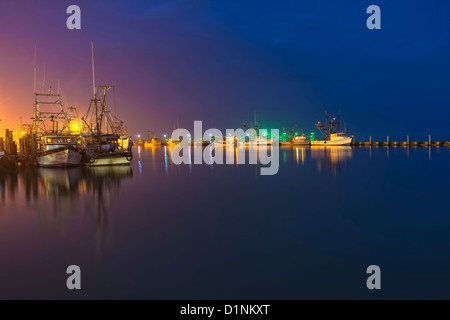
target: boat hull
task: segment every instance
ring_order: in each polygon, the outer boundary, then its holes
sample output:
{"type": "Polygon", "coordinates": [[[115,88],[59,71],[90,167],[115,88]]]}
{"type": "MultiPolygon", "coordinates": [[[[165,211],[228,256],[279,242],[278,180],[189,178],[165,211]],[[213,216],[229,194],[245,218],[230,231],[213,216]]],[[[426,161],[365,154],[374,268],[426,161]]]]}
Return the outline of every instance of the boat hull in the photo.
{"type": "Polygon", "coordinates": [[[97,166],[113,166],[126,165],[130,165],[130,164],[132,160],[132,153],[130,152],[128,153],[112,153],[100,154],[92,155],[88,157],[88,161],[84,165],[92,167],[97,166]]]}
{"type": "Polygon", "coordinates": [[[352,138],[350,137],[345,137],[345,138],[329,140],[319,140],[311,141],[311,145],[314,146],[348,146],[351,144],[352,140],[352,138]]]}
{"type": "Polygon", "coordinates": [[[292,144],[295,145],[309,145],[310,143],[310,141],[308,140],[303,140],[299,141],[293,141],[292,144]]]}
{"type": "Polygon", "coordinates": [[[46,167],[50,168],[52,167],[56,168],[65,167],[70,167],[79,166],[82,161],[82,155],[79,153],[71,149],[66,149],[53,152],[47,152],[41,155],[36,156],[37,162],[40,167],[46,167]]]}

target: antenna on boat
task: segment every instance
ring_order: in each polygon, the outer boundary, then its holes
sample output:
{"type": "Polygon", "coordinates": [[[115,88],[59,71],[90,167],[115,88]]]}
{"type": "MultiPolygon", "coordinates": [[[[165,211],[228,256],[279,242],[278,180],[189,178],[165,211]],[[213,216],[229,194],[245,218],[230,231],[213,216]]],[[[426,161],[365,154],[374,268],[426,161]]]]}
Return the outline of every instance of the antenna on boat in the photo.
{"type": "Polygon", "coordinates": [[[45,64],[44,64],[43,79],[43,90],[45,90],[45,64]]]}
{"type": "Polygon", "coordinates": [[[337,130],[339,133],[340,123],[341,111],[339,111],[338,115],[337,130]]]}
{"type": "Polygon", "coordinates": [[[60,93],[60,84],[59,79],[57,83],[58,83],[58,91],[57,92],[59,96],[60,93]]]}
{"type": "Polygon", "coordinates": [[[95,77],[94,60],[94,45],[92,41],[91,43],[92,59],[92,70],[93,88],[94,100],[96,100],[96,96],[95,83],[95,77]]]}
{"type": "Polygon", "coordinates": [[[36,92],[36,46],[35,44],[34,51],[34,95],[36,92]]]}
{"type": "Polygon", "coordinates": [[[36,63],[37,49],[35,44],[34,51],[34,85],[33,104],[33,111],[34,115],[33,116],[33,128],[37,134],[37,106],[36,87],[36,63]]]}

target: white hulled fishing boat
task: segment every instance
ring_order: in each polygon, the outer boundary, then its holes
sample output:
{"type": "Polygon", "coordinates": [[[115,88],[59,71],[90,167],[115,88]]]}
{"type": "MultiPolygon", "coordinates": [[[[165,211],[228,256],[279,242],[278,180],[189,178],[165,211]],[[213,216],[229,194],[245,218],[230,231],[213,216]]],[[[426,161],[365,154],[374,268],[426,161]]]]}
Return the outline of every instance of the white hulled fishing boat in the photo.
{"type": "Polygon", "coordinates": [[[302,134],[303,135],[294,135],[293,139],[292,140],[292,144],[295,145],[309,145],[311,143],[310,139],[307,138],[306,135],[302,134]]]}
{"type": "Polygon", "coordinates": [[[288,134],[287,135],[287,140],[282,143],[280,142],[281,145],[309,145],[311,140],[304,134],[302,133],[300,136],[299,132],[299,128],[294,126],[293,130],[287,130],[283,127],[284,135],[288,134]]]}
{"type": "Polygon", "coordinates": [[[37,154],[36,159],[39,166],[44,167],[65,167],[80,166],[82,159],[82,155],[77,144],[77,136],[62,134],[48,134],[41,137],[40,143],[41,145],[37,154]]]}
{"type": "Polygon", "coordinates": [[[272,138],[274,137],[268,138],[266,129],[261,132],[262,128],[262,123],[258,124],[256,116],[256,111],[254,117],[254,127],[251,121],[250,128],[244,123],[242,126],[243,129],[248,132],[250,131],[245,139],[238,137],[237,142],[238,145],[257,146],[262,146],[271,145],[279,140],[272,138]]]}
{"type": "Polygon", "coordinates": [[[82,152],[78,145],[79,141],[78,136],[78,128],[77,119],[73,112],[74,108],[69,108],[65,110],[62,104],[59,92],[53,95],[49,89],[49,93],[34,93],[34,114],[32,131],[36,137],[36,163],[42,167],[71,167],[80,165],[82,162],[82,152]],[[44,104],[48,110],[43,110],[44,104]]]}
{"type": "Polygon", "coordinates": [[[324,136],[324,140],[315,140],[311,141],[311,146],[349,146],[352,141],[352,137],[347,136],[345,130],[340,132],[340,113],[339,111],[338,119],[337,121],[335,117],[329,120],[326,112],[326,125],[324,125],[320,122],[317,123],[316,126],[321,132],[324,136]]]}

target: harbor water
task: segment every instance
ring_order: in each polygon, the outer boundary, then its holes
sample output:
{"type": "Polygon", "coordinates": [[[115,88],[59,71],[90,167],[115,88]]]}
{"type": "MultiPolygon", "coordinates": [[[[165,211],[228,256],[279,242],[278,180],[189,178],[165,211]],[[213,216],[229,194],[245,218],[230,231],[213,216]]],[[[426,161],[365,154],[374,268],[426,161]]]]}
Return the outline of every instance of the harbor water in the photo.
{"type": "Polygon", "coordinates": [[[448,193],[450,148],[280,147],[279,172],[271,176],[260,176],[260,165],[173,164],[167,147],[149,148],[135,147],[131,166],[63,169],[29,169],[0,172],[0,299],[25,298],[87,298],[180,299],[317,299],[377,298],[396,299],[423,298],[450,298],[450,213],[448,193]],[[81,269],[81,290],[68,291],[66,268],[77,264],[81,269]],[[381,290],[367,290],[368,265],[378,265],[381,270],[381,290]]]}

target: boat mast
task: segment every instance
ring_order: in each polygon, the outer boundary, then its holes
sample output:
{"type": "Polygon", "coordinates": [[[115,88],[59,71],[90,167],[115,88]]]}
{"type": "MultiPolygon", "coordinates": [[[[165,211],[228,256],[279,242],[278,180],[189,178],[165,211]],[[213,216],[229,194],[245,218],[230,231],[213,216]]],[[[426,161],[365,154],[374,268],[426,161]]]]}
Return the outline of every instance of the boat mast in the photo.
{"type": "Polygon", "coordinates": [[[98,109],[96,92],[95,81],[95,73],[94,54],[94,46],[93,42],[91,42],[91,46],[92,64],[92,70],[93,90],[93,100],[95,108],[95,116],[96,128],[97,136],[100,137],[100,131],[99,126],[100,124],[98,114],[98,109]]]}
{"type": "Polygon", "coordinates": [[[37,117],[37,112],[36,93],[36,46],[35,44],[34,51],[34,80],[33,99],[33,104],[34,122],[34,131],[37,132],[37,125],[36,121],[37,117]]]}
{"type": "Polygon", "coordinates": [[[94,46],[92,41],[91,43],[91,47],[92,63],[92,71],[93,87],[93,92],[94,100],[96,100],[96,96],[95,83],[95,75],[94,58],[94,46]]]}
{"type": "Polygon", "coordinates": [[[341,111],[339,111],[338,116],[337,128],[337,132],[339,132],[340,126],[340,121],[341,111]]]}

